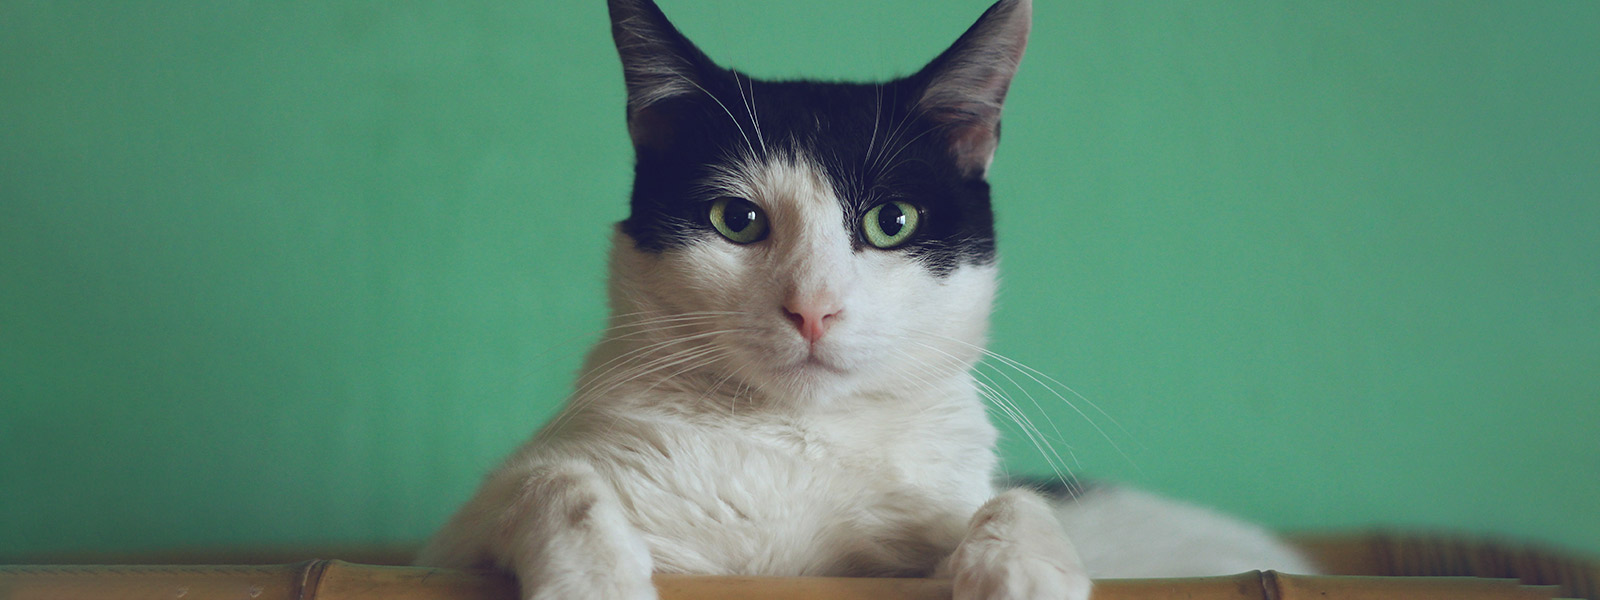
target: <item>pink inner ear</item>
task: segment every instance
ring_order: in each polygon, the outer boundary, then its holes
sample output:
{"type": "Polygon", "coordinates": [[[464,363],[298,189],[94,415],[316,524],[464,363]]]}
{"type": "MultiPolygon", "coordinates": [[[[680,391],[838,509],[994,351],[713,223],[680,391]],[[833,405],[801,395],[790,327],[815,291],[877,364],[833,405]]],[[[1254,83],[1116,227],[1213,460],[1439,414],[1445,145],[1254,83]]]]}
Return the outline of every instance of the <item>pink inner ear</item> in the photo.
{"type": "Polygon", "coordinates": [[[997,127],[993,125],[971,123],[958,125],[950,131],[947,138],[951,152],[959,169],[968,175],[981,177],[986,174],[998,145],[997,127]]]}
{"type": "Polygon", "coordinates": [[[997,146],[1001,108],[1024,51],[1031,26],[1031,2],[1027,0],[1000,0],[949,49],[932,63],[924,74],[930,79],[919,103],[931,118],[947,129],[945,138],[958,166],[969,175],[982,176],[987,170],[997,146]]]}

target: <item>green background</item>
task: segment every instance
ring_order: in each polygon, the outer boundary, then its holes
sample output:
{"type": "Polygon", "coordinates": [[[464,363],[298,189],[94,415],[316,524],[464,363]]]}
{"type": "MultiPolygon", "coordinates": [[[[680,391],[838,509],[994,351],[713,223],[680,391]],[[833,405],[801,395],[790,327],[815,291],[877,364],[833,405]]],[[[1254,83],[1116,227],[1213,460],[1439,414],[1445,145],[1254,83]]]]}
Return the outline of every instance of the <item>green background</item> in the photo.
{"type": "MultiPolygon", "coordinates": [[[[602,2],[0,2],[0,555],[420,540],[469,494],[481,474],[553,412],[603,318],[603,266],[609,225],[624,216],[630,169],[620,75],[602,2]]],[[[1600,23],[1597,2],[1038,2],[1033,41],[1007,106],[1006,134],[993,172],[1005,275],[992,346],[1084,393],[1117,422],[1084,405],[1094,425],[1036,385],[1013,395],[1059,447],[1069,466],[1095,478],[1126,480],[1296,531],[1387,525],[1504,534],[1600,552],[1600,23]]],[[[986,8],[985,0],[814,1],[663,0],[664,9],[714,57],[764,77],[878,78],[920,68],[986,8]]],[[[1004,449],[1017,470],[1047,471],[1041,455],[1013,428],[1004,449]]]]}

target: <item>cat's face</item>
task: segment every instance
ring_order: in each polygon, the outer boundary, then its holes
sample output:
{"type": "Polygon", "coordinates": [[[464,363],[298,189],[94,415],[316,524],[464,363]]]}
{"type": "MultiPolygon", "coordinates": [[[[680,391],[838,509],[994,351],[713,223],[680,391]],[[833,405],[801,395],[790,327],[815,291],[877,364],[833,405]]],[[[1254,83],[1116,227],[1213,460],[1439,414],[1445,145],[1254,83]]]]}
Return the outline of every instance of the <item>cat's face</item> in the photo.
{"type": "Polygon", "coordinates": [[[771,397],[807,401],[849,393],[891,392],[965,371],[979,352],[995,287],[993,220],[985,174],[997,140],[999,107],[1026,40],[1028,4],[1005,0],[991,9],[957,44],[917,75],[883,84],[761,82],[716,66],[680,35],[648,0],[611,0],[612,15],[629,85],[629,126],[638,156],[630,216],[618,227],[613,270],[613,307],[623,321],[651,321],[663,327],[644,338],[681,353],[686,366],[771,397]]]}

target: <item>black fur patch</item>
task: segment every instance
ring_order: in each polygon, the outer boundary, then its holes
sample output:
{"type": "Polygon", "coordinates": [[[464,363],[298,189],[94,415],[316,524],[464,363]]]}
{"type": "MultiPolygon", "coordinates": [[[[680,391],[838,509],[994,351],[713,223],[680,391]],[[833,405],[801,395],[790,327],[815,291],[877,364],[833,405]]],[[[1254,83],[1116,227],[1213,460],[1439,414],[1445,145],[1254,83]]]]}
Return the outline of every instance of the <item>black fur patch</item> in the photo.
{"type": "Polygon", "coordinates": [[[1040,477],[1034,476],[1010,476],[1002,478],[1000,485],[1001,489],[1022,488],[1029,489],[1054,500],[1070,500],[1080,497],[1095,487],[1093,483],[1070,476],[1063,478],[1040,477]]]}
{"type": "MultiPolygon", "coordinates": [[[[713,174],[739,161],[797,154],[822,167],[841,203],[847,228],[858,252],[898,251],[916,258],[941,277],[962,264],[987,264],[995,259],[995,240],[988,185],[979,170],[959,167],[956,154],[970,147],[953,140],[970,139],[975,121],[951,117],[964,103],[935,107],[917,105],[933,83],[947,82],[953,53],[971,54],[978,25],[919,74],[880,84],[756,80],[716,65],[676,29],[650,0],[610,0],[613,28],[630,93],[629,126],[637,154],[630,216],[620,225],[643,251],[657,252],[715,236],[706,211],[718,192],[706,185],[713,174]],[[910,240],[889,251],[868,245],[860,221],[875,205],[895,200],[913,204],[921,210],[921,225],[910,240]]],[[[974,93],[1003,97],[1009,74],[974,93]]],[[[980,25],[1001,9],[1003,2],[985,14],[980,25]]]]}
{"type": "Polygon", "coordinates": [[[642,250],[658,252],[714,233],[704,216],[706,204],[716,198],[702,186],[717,164],[728,164],[741,154],[753,154],[759,159],[771,153],[798,151],[823,167],[838,195],[858,252],[883,251],[866,244],[860,220],[874,205],[891,200],[907,201],[923,210],[922,224],[911,241],[890,251],[911,254],[941,276],[962,264],[988,264],[995,259],[995,238],[988,183],[981,178],[960,176],[935,122],[911,110],[923,83],[911,77],[883,84],[865,84],[751,80],[733,71],[702,65],[701,93],[669,98],[649,108],[655,119],[668,114],[670,133],[662,144],[638,149],[631,213],[622,228],[642,250]]]}

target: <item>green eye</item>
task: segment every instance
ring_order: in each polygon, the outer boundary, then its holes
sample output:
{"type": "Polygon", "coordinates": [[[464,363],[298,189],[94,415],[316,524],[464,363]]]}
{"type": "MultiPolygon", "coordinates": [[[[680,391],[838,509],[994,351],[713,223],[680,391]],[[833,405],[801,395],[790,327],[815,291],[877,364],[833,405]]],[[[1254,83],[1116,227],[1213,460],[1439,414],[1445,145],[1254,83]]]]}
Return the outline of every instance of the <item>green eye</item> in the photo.
{"type": "Polygon", "coordinates": [[[863,230],[868,242],[879,249],[888,249],[896,247],[908,241],[918,228],[920,219],[920,212],[914,205],[900,201],[891,201],[876,206],[867,212],[863,220],[863,230]]]}
{"type": "Polygon", "coordinates": [[[708,216],[711,223],[718,232],[729,240],[739,244],[747,244],[764,239],[768,226],[766,216],[756,205],[742,198],[726,197],[717,200],[711,204],[708,216]]]}

